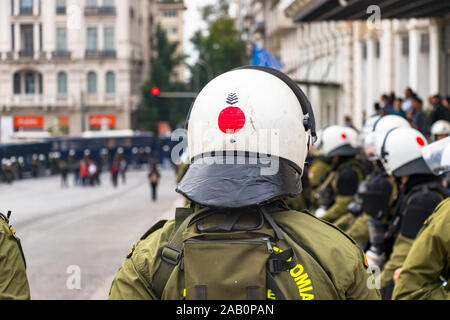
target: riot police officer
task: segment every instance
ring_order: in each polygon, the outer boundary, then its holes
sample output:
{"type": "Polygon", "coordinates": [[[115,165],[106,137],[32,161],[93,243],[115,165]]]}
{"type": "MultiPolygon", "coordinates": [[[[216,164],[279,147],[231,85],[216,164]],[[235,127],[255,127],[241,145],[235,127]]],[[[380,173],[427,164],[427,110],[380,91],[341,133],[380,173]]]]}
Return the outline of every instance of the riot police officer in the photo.
{"type": "MultiPolygon", "coordinates": [[[[450,252],[450,239],[449,235],[450,219],[450,198],[448,198],[438,205],[432,215],[426,220],[413,245],[404,263],[394,288],[393,299],[417,299],[450,300],[450,266],[449,262],[450,252]]],[[[447,138],[446,144],[437,145],[440,147],[440,165],[435,166],[433,162],[431,166],[436,174],[440,174],[444,171],[450,171],[450,138],[447,138]]]]}
{"type": "Polygon", "coordinates": [[[359,184],[364,178],[364,170],[362,165],[356,158],[358,151],[358,135],[355,130],[347,127],[337,126],[332,126],[325,129],[323,133],[323,146],[322,148],[324,156],[330,160],[331,164],[331,170],[324,182],[322,183],[316,196],[318,200],[319,208],[316,212],[316,216],[324,220],[332,223],[348,213],[347,208],[349,204],[353,201],[359,184]]]}
{"type": "MultiPolygon", "coordinates": [[[[371,239],[382,239],[385,253],[387,259],[380,277],[382,292],[385,299],[391,299],[394,283],[393,278],[397,269],[401,268],[419,230],[424,222],[446,195],[439,178],[435,176],[426,164],[422,156],[422,148],[427,145],[425,137],[417,130],[410,128],[394,128],[383,135],[377,137],[377,146],[383,165],[388,173],[396,178],[400,192],[392,222],[387,228],[375,220],[370,229],[371,239]]],[[[369,259],[371,254],[367,253],[369,259]]]]}
{"type": "Polygon", "coordinates": [[[0,300],[8,300],[13,299],[22,300],[26,300],[30,299],[30,290],[27,277],[25,260],[19,240],[16,235],[13,228],[9,224],[9,214],[7,217],[0,212],[0,300]]]}
{"type": "Polygon", "coordinates": [[[295,82],[277,70],[261,67],[242,67],[223,74],[208,83],[195,100],[188,121],[189,151],[190,165],[176,190],[191,201],[191,207],[178,209],[174,220],[160,222],[150,229],[132,249],[114,279],[110,292],[110,299],[299,299],[378,299],[377,291],[367,287],[368,275],[362,252],[342,231],[307,213],[290,210],[281,199],[298,195],[302,191],[301,178],[309,146],[313,143],[315,134],[314,114],[308,100],[295,82]]]}

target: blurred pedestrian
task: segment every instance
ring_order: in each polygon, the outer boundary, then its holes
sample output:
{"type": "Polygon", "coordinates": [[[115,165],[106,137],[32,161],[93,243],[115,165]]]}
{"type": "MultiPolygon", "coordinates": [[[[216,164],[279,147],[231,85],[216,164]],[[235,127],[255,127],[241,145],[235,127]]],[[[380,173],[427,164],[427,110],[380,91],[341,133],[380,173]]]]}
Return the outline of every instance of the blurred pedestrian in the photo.
{"type": "Polygon", "coordinates": [[[423,100],[416,96],[412,98],[412,104],[413,110],[410,114],[410,116],[411,126],[416,129],[420,131],[424,136],[429,137],[430,135],[430,126],[428,120],[423,111],[422,108],[423,100]]]}
{"type": "Polygon", "coordinates": [[[110,169],[112,182],[113,186],[116,188],[118,184],[118,175],[120,171],[120,167],[118,159],[114,160],[110,169]]]}
{"type": "Polygon", "coordinates": [[[393,107],[391,111],[392,116],[393,115],[397,115],[400,116],[404,118],[406,118],[406,114],[405,113],[402,109],[402,105],[403,101],[400,97],[398,97],[394,99],[393,107]]]}
{"type": "Polygon", "coordinates": [[[430,125],[432,125],[437,121],[441,120],[450,121],[450,110],[443,105],[442,102],[440,95],[433,95],[435,96],[431,97],[431,101],[432,109],[430,113],[429,118],[430,125]]]}
{"type": "Polygon", "coordinates": [[[82,186],[86,186],[89,173],[88,170],[88,166],[85,160],[80,160],[80,165],[79,176],[81,180],[81,184],[82,186]]]}
{"type": "Polygon", "coordinates": [[[351,128],[355,130],[356,130],[356,129],[353,124],[352,119],[350,116],[346,115],[344,118],[344,126],[347,127],[351,128]]]}
{"type": "Polygon", "coordinates": [[[386,115],[390,114],[393,108],[392,102],[391,102],[389,97],[387,94],[383,94],[381,97],[381,106],[383,114],[386,115]]]}
{"type": "Polygon", "coordinates": [[[93,160],[89,160],[88,170],[89,176],[89,185],[94,186],[95,186],[96,182],[96,175],[98,170],[97,166],[93,160]]]}
{"type": "Polygon", "coordinates": [[[149,178],[151,188],[152,196],[152,200],[155,201],[157,200],[157,188],[159,181],[160,177],[160,173],[159,173],[156,163],[152,164],[150,172],[148,176],[149,178]]]}
{"type": "Polygon", "coordinates": [[[123,184],[127,183],[126,182],[126,172],[128,168],[128,163],[125,158],[121,157],[120,164],[120,172],[123,184]]]}
{"type": "Polygon", "coordinates": [[[410,88],[406,88],[405,93],[405,98],[402,104],[402,110],[406,113],[410,112],[411,113],[413,112],[412,101],[412,100],[415,95],[412,89],[410,88]]]}
{"type": "Polygon", "coordinates": [[[62,188],[67,187],[69,187],[67,182],[67,178],[69,170],[68,164],[65,160],[61,159],[59,162],[59,168],[61,175],[61,186],[62,188]]]}

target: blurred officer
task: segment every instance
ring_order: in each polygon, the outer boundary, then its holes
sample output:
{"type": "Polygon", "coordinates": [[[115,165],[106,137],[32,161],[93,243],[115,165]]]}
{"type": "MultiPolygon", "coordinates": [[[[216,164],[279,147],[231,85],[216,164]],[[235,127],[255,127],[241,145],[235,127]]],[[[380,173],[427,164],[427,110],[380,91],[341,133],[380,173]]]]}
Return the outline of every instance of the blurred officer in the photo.
{"type": "MultiPolygon", "coordinates": [[[[310,165],[308,171],[307,179],[309,186],[310,194],[308,199],[309,201],[309,209],[315,211],[318,207],[317,200],[315,196],[318,192],[318,189],[325,180],[327,176],[330,171],[331,167],[327,159],[323,155],[323,147],[322,140],[323,130],[320,130],[317,135],[317,140],[315,144],[310,147],[309,160],[310,158],[310,165]]],[[[294,208],[295,210],[299,209],[294,208]]]]}
{"type": "MultiPolygon", "coordinates": [[[[386,171],[396,179],[400,187],[400,193],[392,223],[386,228],[375,220],[369,230],[371,234],[371,239],[377,239],[384,238],[384,247],[387,261],[380,276],[381,287],[383,291],[383,296],[386,300],[391,298],[394,285],[393,278],[396,270],[402,266],[418,232],[424,222],[442,199],[446,197],[446,193],[439,180],[428,167],[422,155],[422,148],[427,145],[425,137],[417,130],[410,128],[394,128],[384,135],[377,138],[377,147],[386,171]]],[[[368,253],[368,258],[372,255],[368,253]]]]}
{"type": "Polygon", "coordinates": [[[431,130],[431,136],[433,141],[435,141],[448,137],[450,133],[450,122],[449,122],[445,120],[438,120],[432,125],[431,130]]]}
{"type": "Polygon", "coordinates": [[[23,300],[30,300],[30,291],[26,271],[26,265],[19,238],[17,238],[13,228],[9,224],[9,218],[1,213],[0,214],[0,300],[8,300],[12,299],[23,300]]]}
{"type": "Polygon", "coordinates": [[[316,216],[324,220],[332,223],[348,213],[347,209],[349,204],[353,201],[359,184],[364,178],[364,172],[362,164],[356,159],[358,143],[358,133],[353,129],[340,126],[332,126],[325,129],[323,133],[323,147],[322,148],[324,156],[331,162],[331,169],[325,181],[322,183],[316,196],[318,200],[319,208],[316,212],[316,216]]]}
{"type": "MultiPolygon", "coordinates": [[[[409,253],[402,268],[395,286],[393,297],[395,299],[415,299],[450,300],[450,232],[450,199],[448,198],[437,206],[432,215],[426,220],[409,253]]],[[[433,165],[435,173],[440,174],[444,171],[450,171],[450,141],[447,141],[446,145],[441,148],[442,154],[439,168],[433,165]]]]}
{"type": "Polygon", "coordinates": [[[342,231],[305,212],[291,211],[280,199],[298,194],[302,191],[301,178],[309,146],[315,135],[314,115],[306,97],[295,82],[277,70],[261,67],[242,67],[226,73],[212,80],[198,95],[190,113],[188,124],[190,166],[176,190],[192,201],[191,207],[177,209],[174,220],[160,222],[150,229],[133,248],[114,279],[110,292],[110,299],[231,299],[296,299],[300,300],[323,299],[379,299],[377,291],[367,287],[368,275],[362,252],[342,231]]]}

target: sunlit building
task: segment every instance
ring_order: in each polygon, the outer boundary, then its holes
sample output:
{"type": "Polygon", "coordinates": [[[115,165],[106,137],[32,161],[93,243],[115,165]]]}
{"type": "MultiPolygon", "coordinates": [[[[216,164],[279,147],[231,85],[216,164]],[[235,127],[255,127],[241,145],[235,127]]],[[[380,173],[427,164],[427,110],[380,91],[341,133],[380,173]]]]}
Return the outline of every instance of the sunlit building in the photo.
{"type": "Polygon", "coordinates": [[[144,76],[144,72],[149,70],[149,37],[151,0],[2,0],[0,4],[0,111],[2,127],[11,127],[13,131],[25,131],[29,130],[48,131],[59,134],[77,135],[86,130],[95,130],[103,128],[128,129],[133,127],[133,117],[140,104],[140,85],[144,76]]]}

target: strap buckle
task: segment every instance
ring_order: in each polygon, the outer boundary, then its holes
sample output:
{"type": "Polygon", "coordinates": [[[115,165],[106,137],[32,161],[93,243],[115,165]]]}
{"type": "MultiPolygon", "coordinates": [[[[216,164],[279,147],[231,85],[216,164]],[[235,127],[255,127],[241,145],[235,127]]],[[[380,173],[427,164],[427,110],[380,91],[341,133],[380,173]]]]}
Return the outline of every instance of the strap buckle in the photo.
{"type": "Polygon", "coordinates": [[[174,265],[178,265],[183,255],[183,250],[180,249],[168,244],[162,247],[161,256],[162,260],[170,264],[174,265]]]}
{"type": "Polygon", "coordinates": [[[277,259],[269,259],[268,262],[268,269],[271,273],[278,274],[284,271],[283,264],[281,260],[277,259]]]}

